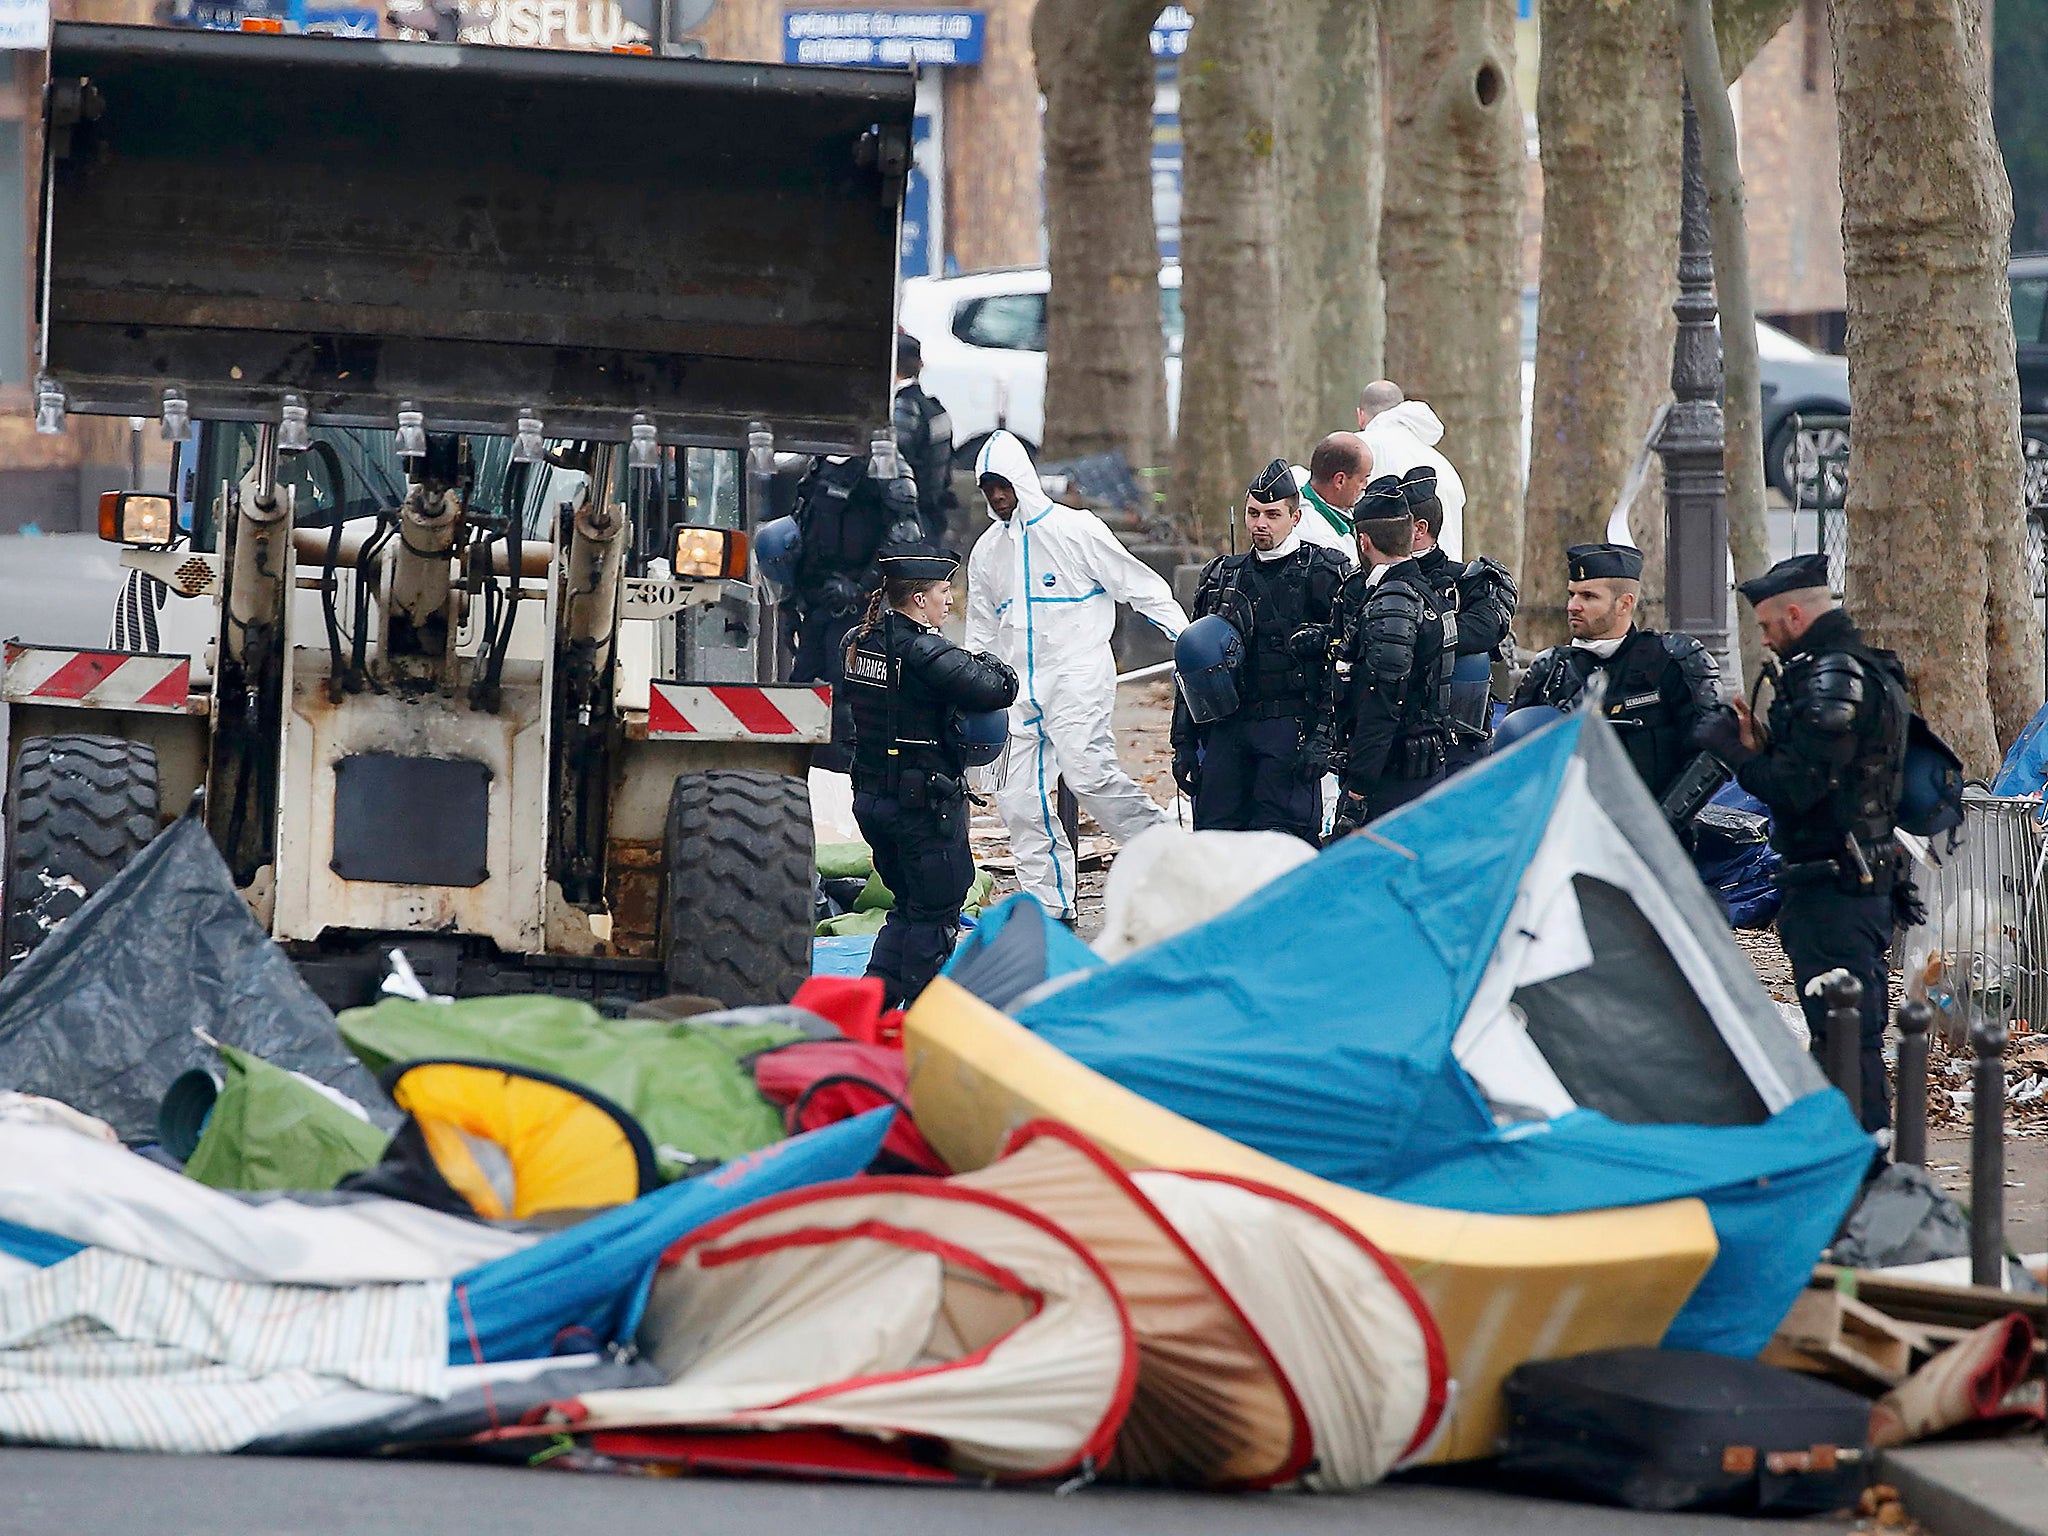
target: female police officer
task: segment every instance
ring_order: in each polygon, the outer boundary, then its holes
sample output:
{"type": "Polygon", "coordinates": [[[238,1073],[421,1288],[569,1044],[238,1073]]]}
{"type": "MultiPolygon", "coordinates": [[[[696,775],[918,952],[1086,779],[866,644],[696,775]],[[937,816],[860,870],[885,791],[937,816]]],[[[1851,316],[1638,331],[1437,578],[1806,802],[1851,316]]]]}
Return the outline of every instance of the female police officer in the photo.
{"type": "Polygon", "coordinates": [[[948,958],[957,932],[961,905],[973,881],[957,714],[1006,710],[1018,693],[1016,674],[1003,662],[956,647],[938,631],[952,608],[951,577],[959,562],[950,552],[895,545],[877,558],[883,585],[871,600],[866,620],[848,640],[845,674],[853,731],[854,813],[894,902],[874,947],[867,974],[884,980],[890,1007],[915,998],[948,958]]]}

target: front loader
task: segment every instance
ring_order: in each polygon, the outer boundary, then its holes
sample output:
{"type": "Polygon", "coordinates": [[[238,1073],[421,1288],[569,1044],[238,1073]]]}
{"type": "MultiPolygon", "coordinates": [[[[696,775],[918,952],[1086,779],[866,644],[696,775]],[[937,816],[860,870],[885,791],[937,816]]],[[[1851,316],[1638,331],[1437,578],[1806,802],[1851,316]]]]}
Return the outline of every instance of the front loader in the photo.
{"type": "Polygon", "coordinates": [[[785,999],[808,971],[814,884],[808,758],[831,730],[828,690],[758,682],[763,628],[745,531],[762,513],[776,450],[859,452],[889,415],[897,226],[914,91],[908,74],[58,23],[53,33],[47,114],[39,427],[82,411],[158,417],[177,448],[168,493],[108,493],[100,524],[132,571],[114,648],[87,652],[10,639],[0,686],[10,710],[3,965],[15,963],[176,814],[201,814],[250,907],[334,1006],[367,1001],[400,946],[430,990],[458,994],[547,989],[615,1003],[679,990],[738,1004],[785,999]]]}

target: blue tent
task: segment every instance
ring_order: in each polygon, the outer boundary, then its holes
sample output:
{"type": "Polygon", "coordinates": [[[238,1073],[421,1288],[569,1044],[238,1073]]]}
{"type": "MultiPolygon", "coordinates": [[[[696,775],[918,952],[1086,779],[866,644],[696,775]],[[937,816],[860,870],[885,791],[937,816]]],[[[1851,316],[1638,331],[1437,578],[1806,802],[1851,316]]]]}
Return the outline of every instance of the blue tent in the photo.
{"type": "Polygon", "coordinates": [[[1494,1213],[1553,1213],[1702,1197],[1714,1217],[1721,1255],[1669,1332],[1667,1344],[1749,1355],[1765,1343],[1855,1195],[1873,1147],[1789,1033],[1604,721],[1583,712],[1545,729],[1267,886],[1222,917],[1084,977],[1020,1010],[1020,1021],[1081,1062],[1184,1116],[1337,1183],[1421,1204],[1494,1213]]]}
{"type": "Polygon", "coordinates": [[[885,1107],[745,1155],[702,1177],[667,1186],[628,1204],[608,1210],[520,1251],[454,1277],[450,1300],[450,1363],[461,1364],[534,1358],[593,1349],[632,1339],[660,1256],[675,1240],[719,1217],[771,1195],[860,1174],[876,1156],[895,1111],[885,1107]]]}

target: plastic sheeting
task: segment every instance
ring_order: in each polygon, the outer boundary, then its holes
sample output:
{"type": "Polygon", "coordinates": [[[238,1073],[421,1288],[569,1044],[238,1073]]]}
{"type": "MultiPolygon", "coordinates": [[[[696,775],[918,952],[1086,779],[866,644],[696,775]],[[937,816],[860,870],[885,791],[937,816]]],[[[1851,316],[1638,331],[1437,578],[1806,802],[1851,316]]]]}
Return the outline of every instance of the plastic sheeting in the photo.
{"type": "Polygon", "coordinates": [[[941,972],[995,1008],[1011,1011],[1024,1004],[1051,981],[1102,967],[1104,961],[1069,929],[1050,918],[1041,904],[1028,893],[1017,893],[995,908],[960,944],[941,972]]]}
{"type": "Polygon", "coordinates": [[[398,1122],[375,1082],[341,1043],[331,1015],[253,918],[202,823],[188,815],[163,833],[0,982],[0,1080],[14,1088],[55,1098],[109,1122],[130,1144],[154,1140],[158,1105],[171,1082],[186,1070],[214,1066],[214,1053],[197,1031],[327,1084],[361,1103],[388,1129],[398,1122]]]}

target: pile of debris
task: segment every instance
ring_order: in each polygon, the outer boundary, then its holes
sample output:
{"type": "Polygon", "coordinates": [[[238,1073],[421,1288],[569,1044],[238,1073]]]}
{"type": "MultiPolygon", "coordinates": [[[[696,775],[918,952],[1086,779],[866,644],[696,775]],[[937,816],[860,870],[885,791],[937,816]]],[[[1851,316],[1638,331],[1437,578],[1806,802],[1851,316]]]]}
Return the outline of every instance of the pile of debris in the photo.
{"type": "MultiPolygon", "coordinates": [[[[2009,1140],[2048,1135],[2048,1035],[2014,1031],[2004,1054],[2006,1135],[2009,1140]]],[[[1938,1030],[1929,1035],[1928,1076],[1928,1117],[1931,1125],[1949,1127],[1968,1126],[1974,1095],[1974,1052],[1951,1045],[1938,1030]]]]}

